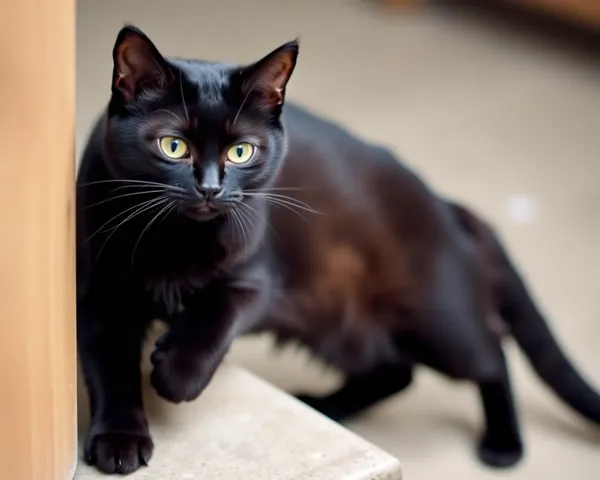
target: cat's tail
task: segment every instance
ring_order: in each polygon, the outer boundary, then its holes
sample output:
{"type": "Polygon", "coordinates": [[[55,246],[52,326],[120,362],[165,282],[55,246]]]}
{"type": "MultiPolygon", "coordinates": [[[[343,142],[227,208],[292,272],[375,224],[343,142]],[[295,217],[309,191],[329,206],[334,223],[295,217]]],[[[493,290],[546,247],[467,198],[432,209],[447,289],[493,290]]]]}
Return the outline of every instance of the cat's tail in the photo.
{"type": "Polygon", "coordinates": [[[493,289],[493,296],[497,305],[497,311],[506,323],[515,339],[526,355],[535,370],[541,378],[559,397],[580,414],[600,425],[600,394],[593,389],[577,370],[557,342],[551,330],[534,301],[525,283],[493,229],[466,208],[456,204],[450,204],[461,224],[476,240],[482,248],[483,258],[493,289]]]}

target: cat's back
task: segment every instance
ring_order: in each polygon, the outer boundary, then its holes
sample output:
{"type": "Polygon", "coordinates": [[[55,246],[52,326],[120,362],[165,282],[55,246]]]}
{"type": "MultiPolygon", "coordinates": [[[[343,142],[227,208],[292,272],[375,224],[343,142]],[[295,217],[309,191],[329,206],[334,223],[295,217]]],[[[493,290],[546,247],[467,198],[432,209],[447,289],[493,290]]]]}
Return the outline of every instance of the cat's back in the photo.
{"type": "Polygon", "coordinates": [[[331,219],[345,219],[344,223],[348,225],[377,228],[402,234],[403,239],[414,236],[421,240],[436,233],[440,213],[437,197],[416,174],[400,162],[390,150],[364,140],[340,125],[296,105],[291,104],[285,108],[284,120],[288,137],[288,154],[276,186],[288,195],[308,204],[316,210],[322,210],[331,219]]]}
{"type": "Polygon", "coordinates": [[[311,111],[298,105],[292,104],[285,107],[283,116],[289,143],[288,162],[290,168],[294,168],[298,160],[306,165],[318,162],[320,170],[337,169],[340,175],[351,165],[356,168],[363,169],[378,162],[379,167],[397,168],[398,166],[391,155],[386,155],[386,150],[378,146],[373,145],[348,131],[344,126],[311,111]],[[329,162],[321,163],[322,159],[330,158],[329,162]]]}

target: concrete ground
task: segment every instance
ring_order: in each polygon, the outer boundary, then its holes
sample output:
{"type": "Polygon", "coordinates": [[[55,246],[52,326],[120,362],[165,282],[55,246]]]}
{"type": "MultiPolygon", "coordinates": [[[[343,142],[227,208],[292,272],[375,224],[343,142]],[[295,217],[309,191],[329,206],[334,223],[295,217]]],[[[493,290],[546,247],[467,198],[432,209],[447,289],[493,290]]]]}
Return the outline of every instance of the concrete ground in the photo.
{"type": "MultiPolygon", "coordinates": [[[[430,8],[405,14],[390,14],[373,8],[368,2],[356,0],[169,0],[80,0],[78,16],[78,148],[109,94],[112,44],[120,25],[131,21],[146,31],[166,54],[244,62],[253,60],[299,34],[302,42],[298,68],[289,86],[289,97],[344,124],[364,137],[388,145],[430,180],[436,188],[477,208],[498,227],[565,347],[593,384],[600,387],[600,309],[597,273],[600,269],[600,159],[600,59],[556,36],[536,34],[533,28],[519,27],[460,10],[430,8]]],[[[498,474],[479,465],[473,454],[473,439],[481,424],[476,394],[468,385],[455,385],[423,370],[410,392],[385,402],[347,426],[401,459],[407,480],[440,478],[481,479],[499,478],[556,480],[597,478],[600,467],[600,433],[573,416],[542,386],[514,348],[510,357],[528,450],[526,460],[515,470],[498,474]]],[[[337,383],[337,377],[300,351],[273,352],[267,337],[239,340],[228,358],[283,388],[326,391],[337,383]]]]}

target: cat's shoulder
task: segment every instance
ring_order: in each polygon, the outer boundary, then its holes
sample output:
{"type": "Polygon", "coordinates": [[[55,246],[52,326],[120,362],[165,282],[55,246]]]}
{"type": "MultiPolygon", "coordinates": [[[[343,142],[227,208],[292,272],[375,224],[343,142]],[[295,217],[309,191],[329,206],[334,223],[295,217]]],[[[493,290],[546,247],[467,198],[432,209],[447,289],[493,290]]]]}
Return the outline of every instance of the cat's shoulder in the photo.
{"type": "Polygon", "coordinates": [[[387,165],[395,169],[399,169],[401,164],[393,151],[383,145],[372,143],[349,129],[342,123],[294,103],[289,103],[284,110],[283,120],[293,154],[294,150],[309,151],[324,155],[331,159],[338,157],[343,158],[345,162],[355,160],[366,166],[375,163],[381,166],[387,165]]]}

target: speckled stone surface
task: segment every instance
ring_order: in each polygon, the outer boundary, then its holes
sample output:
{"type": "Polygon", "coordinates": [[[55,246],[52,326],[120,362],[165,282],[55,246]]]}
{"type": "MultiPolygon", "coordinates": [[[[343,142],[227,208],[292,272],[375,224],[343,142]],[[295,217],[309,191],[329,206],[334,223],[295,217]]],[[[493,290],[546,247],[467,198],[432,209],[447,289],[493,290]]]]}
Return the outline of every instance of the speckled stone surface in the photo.
{"type": "MultiPolygon", "coordinates": [[[[396,480],[401,478],[399,460],[298,402],[292,397],[255,376],[234,366],[223,365],[208,388],[197,401],[180,405],[172,405],[159,399],[146,383],[146,403],[156,448],[149,466],[127,477],[133,479],[190,480],[236,479],[243,480],[351,480],[396,480]]],[[[80,463],[75,479],[86,480],[107,477],[80,463]]],[[[80,401],[80,423],[82,434],[87,428],[88,420],[86,402],[80,401]]]]}

